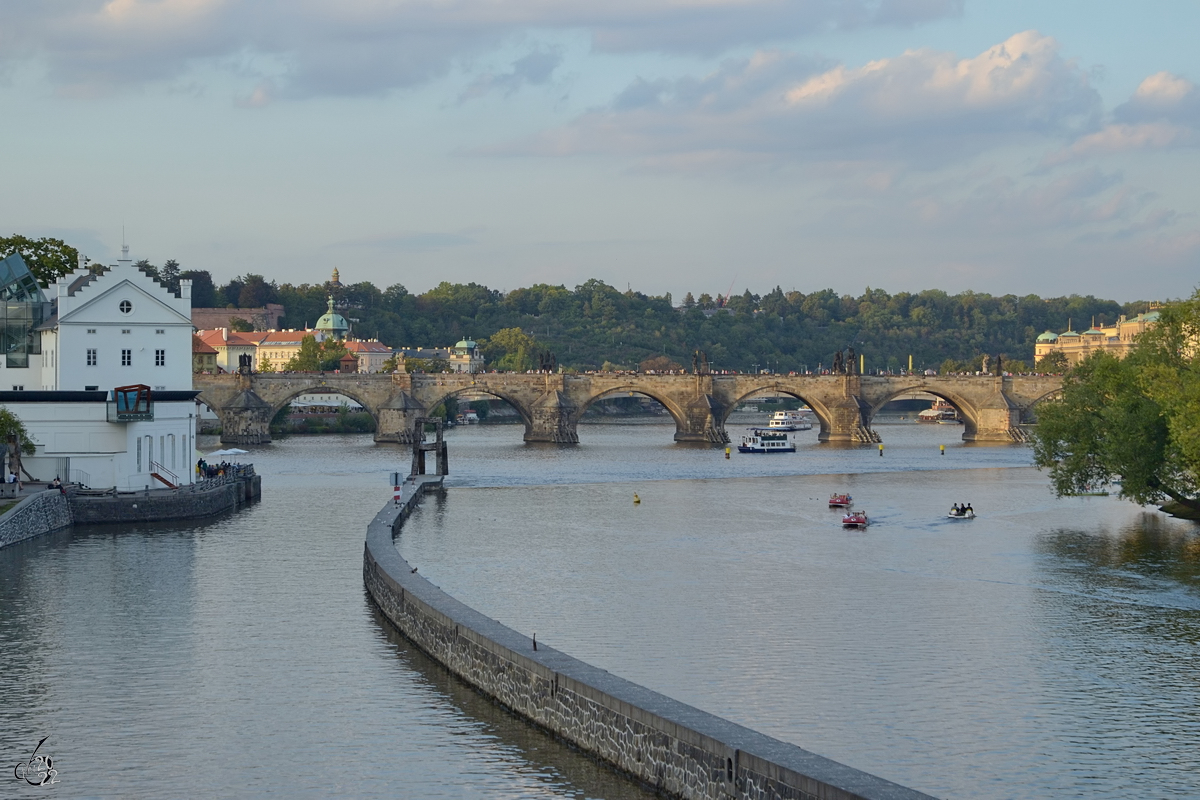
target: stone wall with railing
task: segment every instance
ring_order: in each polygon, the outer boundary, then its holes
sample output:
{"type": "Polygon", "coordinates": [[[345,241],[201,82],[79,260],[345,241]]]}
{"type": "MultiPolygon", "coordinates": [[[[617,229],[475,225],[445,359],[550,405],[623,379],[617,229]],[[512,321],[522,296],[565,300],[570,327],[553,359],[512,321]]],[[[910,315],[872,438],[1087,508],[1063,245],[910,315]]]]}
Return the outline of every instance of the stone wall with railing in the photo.
{"type": "Polygon", "coordinates": [[[369,525],[364,553],[364,578],[367,589],[386,617],[412,642],[469,683],[523,717],[582,748],[659,791],[673,797],[721,800],[732,798],[794,800],[929,800],[929,796],[836,762],[674,700],[545,646],[462,604],[424,579],[400,556],[392,538],[426,491],[441,488],[441,477],[417,476],[404,484],[399,500],[386,506],[369,525]]]}

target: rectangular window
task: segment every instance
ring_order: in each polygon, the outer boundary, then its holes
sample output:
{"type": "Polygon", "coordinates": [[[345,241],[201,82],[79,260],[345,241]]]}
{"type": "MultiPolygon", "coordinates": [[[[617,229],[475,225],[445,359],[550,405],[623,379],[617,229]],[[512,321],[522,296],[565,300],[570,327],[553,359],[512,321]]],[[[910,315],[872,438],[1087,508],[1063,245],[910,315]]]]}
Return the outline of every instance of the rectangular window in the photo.
{"type": "Polygon", "coordinates": [[[132,366],[132,353],[131,349],[122,349],[121,362],[122,366],[132,366]]]}
{"type": "Polygon", "coordinates": [[[129,334],[131,333],[131,329],[122,329],[121,332],[123,334],[129,334]]]}
{"type": "Polygon", "coordinates": [[[155,365],[159,367],[165,366],[165,349],[157,349],[155,352],[155,365]]]}
{"type": "Polygon", "coordinates": [[[12,388],[13,391],[22,391],[24,390],[24,386],[22,385],[13,385],[12,388]]]}
{"type": "Polygon", "coordinates": [[[156,329],[155,332],[157,334],[165,334],[165,329],[156,329]]]}
{"type": "Polygon", "coordinates": [[[142,460],[143,456],[142,451],[143,449],[142,438],[138,437],[136,444],[136,459],[137,463],[136,470],[140,474],[142,471],[142,460]]]}
{"type": "Polygon", "coordinates": [[[96,333],[96,329],[87,329],[86,333],[89,334],[94,334],[96,333]]]}
{"type": "Polygon", "coordinates": [[[85,386],[85,391],[97,391],[99,386],[95,385],[87,385],[89,386],[85,386]]]}
{"type": "Polygon", "coordinates": [[[87,366],[97,366],[97,349],[90,348],[86,350],[86,362],[87,366]]]}

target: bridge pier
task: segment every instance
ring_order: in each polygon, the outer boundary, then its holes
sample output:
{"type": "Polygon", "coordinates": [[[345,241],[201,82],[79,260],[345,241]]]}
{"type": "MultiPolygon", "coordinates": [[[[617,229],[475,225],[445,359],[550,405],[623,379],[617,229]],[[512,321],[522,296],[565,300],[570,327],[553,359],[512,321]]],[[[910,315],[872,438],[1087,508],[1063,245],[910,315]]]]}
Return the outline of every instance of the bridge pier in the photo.
{"type": "Polygon", "coordinates": [[[377,409],[376,426],[374,441],[380,443],[414,444],[413,434],[416,419],[427,416],[425,407],[411,397],[407,392],[399,391],[377,409]]]}
{"type": "Polygon", "coordinates": [[[217,409],[222,425],[221,444],[262,444],[271,442],[270,423],[274,415],[273,407],[261,398],[252,389],[246,388],[222,408],[217,409]]]}
{"type": "Polygon", "coordinates": [[[828,420],[822,420],[822,428],[818,436],[819,441],[828,442],[863,443],[880,442],[881,438],[870,427],[871,407],[863,398],[861,392],[861,380],[859,376],[843,376],[842,381],[843,396],[835,401],[824,403],[828,413],[828,420]]]}
{"type": "Polygon", "coordinates": [[[524,442],[539,442],[563,444],[575,444],[579,441],[577,427],[580,411],[561,391],[553,390],[542,397],[528,410],[529,416],[525,420],[524,442]]]}
{"type": "Polygon", "coordinates": [[[977,407],[974,425],[968,421],[963,436],[963,441],[990,442],[1016,442],[1026,440],[1020,427],[1022,414],[1021,408],[1014,403],[1001,391],[998,391],[977,407]]]}
{"type": "Polygon", "coordinates": [[[673,439],[678,442],[692,442],[714,444],[724,444],[730,442],[730,438],[726,432],[722,421],[726,415],[722,404],[711,395],[706,393],[685,408],[683,415],[675,418],[677,429],[673,439]]]}

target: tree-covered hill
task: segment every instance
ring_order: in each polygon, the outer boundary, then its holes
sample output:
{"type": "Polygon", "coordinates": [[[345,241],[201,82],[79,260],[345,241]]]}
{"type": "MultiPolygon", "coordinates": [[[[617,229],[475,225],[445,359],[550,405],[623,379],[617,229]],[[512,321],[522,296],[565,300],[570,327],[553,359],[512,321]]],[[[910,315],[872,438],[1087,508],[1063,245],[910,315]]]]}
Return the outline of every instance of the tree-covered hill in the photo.
{"type": "Polygon", "coordinates": [[[503,293],[479,284],[443,284],[416,296],[398,284],[383,290],[367,282],[344,286],[275,284],[249,274],[216,291],[230,298],[235,292],[243,306],[277,301],[286,308],[283,326],[303,329],[324,313],[330,292],[359,337],[376,337],[392,346],[447,346],[467,336],[481,341],[503,329],[520,328],[557,356],[560,366],[582,370],[610,364],[630,367],[660,354],[688,366],[696,349],[706,351],[712,369],[789,371],[829,366],[834,352],[849,345],[865,356],[867,370],[906,368],[910,354],[915,367],[941,367],[946,360],[975,364],[985,353],[1032,364],[1034,339],[1044,330],[1064,331],[1070,321],[1077,330],[1145,310],[1146,302],[1122,304],[1089,296],[1049,298],[986,295],[969,292],[953,295],[937,290],[894,294],[869,288],[857,298],[827,289],[807,294],[776,289],[762,296],[746,292],[728,299],[688,296],[678,310],[669,296],[651,296],[635,291],[620,291],[594,278],[572,289],[544,283],[503,293]],[[260,287],[257,296],[247,297],[247,286],[260,287]]]}

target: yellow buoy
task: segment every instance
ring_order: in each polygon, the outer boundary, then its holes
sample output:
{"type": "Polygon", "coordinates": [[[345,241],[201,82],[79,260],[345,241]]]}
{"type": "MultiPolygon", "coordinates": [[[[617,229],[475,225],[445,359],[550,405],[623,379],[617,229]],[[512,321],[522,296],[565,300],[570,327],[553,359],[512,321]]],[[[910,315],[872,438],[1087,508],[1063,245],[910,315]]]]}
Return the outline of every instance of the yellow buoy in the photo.
{"type": "Polygon", "coordinates": [[[731,448],[726,446],[725,451],[725,458],[729,460],[730,456],[731,448]]]}
{"type": "Polygon", "coordinates": [[[633,493],[633,503],[636,504],[640,504],[640,498],[637,493],[633,493]]]}

